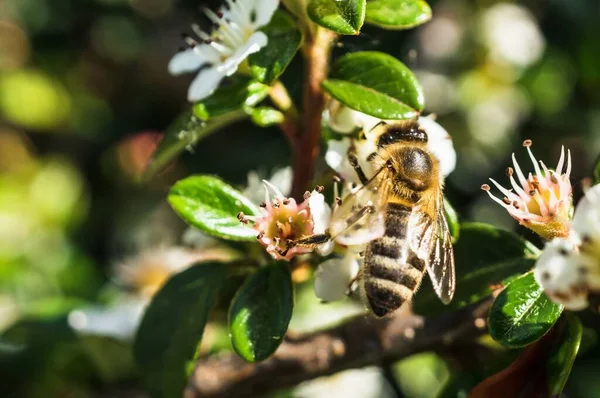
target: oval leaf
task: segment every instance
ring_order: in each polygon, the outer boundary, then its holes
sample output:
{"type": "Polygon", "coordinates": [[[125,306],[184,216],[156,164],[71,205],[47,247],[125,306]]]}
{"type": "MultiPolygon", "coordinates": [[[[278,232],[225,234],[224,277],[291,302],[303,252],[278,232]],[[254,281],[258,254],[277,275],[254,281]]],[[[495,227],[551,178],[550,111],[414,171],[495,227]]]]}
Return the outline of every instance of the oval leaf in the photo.
{"type": "Polygon", "coordinates": [[[293,307],[293,287],[290,273],[287,267],[287,263],[279,262],[262,268],[248,279],[239,290],[231,304],[229,312],[229,325],[231,341],[237,353],[245,360],[251,362],[264,360],[274,352],[281,343],[286,332],[291,318],[293,307]]]}
{"type": "Polygon", "coordinates": [[[347,35],[357,35],[364,22],[366,5],[366,0],[309,0],[307,11],[309,16],[315,23],[340,34],[347,35]]]}
{"type": "Polygon", "coordinates": [[[174,276],[159,290],[148,307],[138,330],[134,345],[134,355],[139,367],[144,384],[153,397],[181,397],[188,378],[187,370],[189,361],[195,360],[209,312],[214,304],[219,290],[225,279],[225,265],[218,263],[205,263],[193,266],[174,276]]]}
{"type": "Polygon", "coordinates": [[[548,385],[548,390],[551,396],[560,396],[569,376],[572,367],[578,352],[582,337],[583,331],[582,325],[578,317],[571,313],[566,313],[562,323],[557,342],[554,345],[551,352],[546,366],[548,385]]]}
{"type": "Polygon", "coordinates": [[[282,123],[284,121],[285,117],[283,113],[271,107],[258,107],[251,110],[250,113],[252,121],[257,125],[261,127],[268,127],[273,125],[282,123]]]}
{"type": "Polygon", "coordinates": [[[189,224],[211,235],[226,239],[240,241],[255,241],[257,232],[239,221],[237,217],[238,213],[242,212],[247,215],[259,215],[259,208],[241,193],[218,178],[212,176],[200,175],[186,178],[177,182],[171,189],[168,197],[168,201],[181,218],[189,224]]]}
{"type": "Polygon", "coordinates": [[[284,71],[293,58],[297,51],[302,40],[302,33],[295,22],[285,13],[281,11],[277,11],[274,15],[269,24],[262,29],[268,37],[268,45],[260,51],[251,55],[248,59],[251,71],[254,77],[260,81],[269,84],[276,80],[284,71]]]}
{"type": "Polygon", "coordinates": [[[359,52],[346,55],[337,60],[333,65],[329,79],[323,82],[323,88],[336,99],[353,109],[383,119],[406,119],[416,117],[424,106],[424,100],[423,91],[415,76],[403,63],[391,56],[380,52],[359,52]]]}
{"type": "Polygon", "coordinates": [[[555,323],[563,310],[561,306],[550,301],[536,282],[532,271],[511,281],[497,297],[493,304],[489,314],[489,327],[492,338],[507,347],[514,348],[523,347],[540,339],[555,323]]]}
{"type": "Polygon", "coordinates": [[[507,278],[514,277],[530,270],[533,266],[539,250],[529,242],[515,234],[483,223],[463,223],[460,229],[460,236],[454,245],[455,262],[457,279],[456,286],[456,291],[452,302],[447,305],[442,304],[432,289],[423,289],[414,297],[413,310],[422,315],[432,315],[456,309],[477,301],[487,296],[492,292],[494,285],[507,282],[507,278]]]}
{"type": "Polygon", "coordinates": [[[373,0],[367,2],[365,22],[387,29],[407,29],[415,27],[426,22],[431,19],[431,8],[424,0],[373,0]]]}

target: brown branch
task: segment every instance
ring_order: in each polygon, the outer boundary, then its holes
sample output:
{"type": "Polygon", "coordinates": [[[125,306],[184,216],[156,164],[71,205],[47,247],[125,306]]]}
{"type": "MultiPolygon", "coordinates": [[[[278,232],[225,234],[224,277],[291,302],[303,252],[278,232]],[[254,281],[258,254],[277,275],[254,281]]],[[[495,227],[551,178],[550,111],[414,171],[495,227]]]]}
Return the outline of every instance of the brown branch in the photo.
{"type": "Polygon", "coordinates": [[[210,357],[198,363],[190,379],[185,398],[253,397],[284,388],[294,386],[303,381],[349,369],[387,363],[424,351],[437,350],[456,344],[469,343],[487,331],[486,318],[493,299],[489,297],[471,306],[430,319],[415,315],[405,314],[382,320],[376,320],[370,317],[359,317],[334,328],[299,337],[287,338],[273,356],[261,363],[249,364],[233,354],[210,357]]]}
{"type": "Polygon", "coordinates": [[[329,59],[332,42],[335,36],[334,32],[321,28],[316,28],[313,36],[308,34],[303,49],[305,61],[305,73],[303,103],[303,113],[297,141],[294,146],[292,163],[293,169],[293,181],[292,196],[298,200],[302,200],[303,195],[312,177],[316,160],[319,153],[319,141],[321,129],[321,117],[325,104],[325,96],[321,88],[321,84],[327,76],[329,59]]]}
{"type": "Polygon", "coordinates": [[[283,122],[279,124],[279,127],[289,140],[292,147],[296,144],[298,134],[299,120],[298,112],[285,86],[279,81],[277,81],[270,87],[269,96],[274,105],[283,113],[284,117],[283,122]]]}

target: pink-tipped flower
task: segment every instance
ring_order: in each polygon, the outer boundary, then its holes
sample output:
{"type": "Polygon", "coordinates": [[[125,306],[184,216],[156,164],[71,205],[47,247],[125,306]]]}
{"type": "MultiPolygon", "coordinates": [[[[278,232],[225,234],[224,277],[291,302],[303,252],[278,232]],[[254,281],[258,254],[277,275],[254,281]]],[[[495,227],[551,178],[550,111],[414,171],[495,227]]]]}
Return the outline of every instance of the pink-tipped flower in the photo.
{"type": "Polygon", "coordinates": [[[572,211],[572,188],[569,178],[571,170],[571,160],[570,151],[567,151],[566,169],[563,174],[563,167],[565,163],[565,152],[563,146],[556,170],[549,170],[543,162],[538,162],[530,150],[531,140],[525,140],[522,145],[526,148],[533,163],[535,174],[529,173],[526,179],[513,154],[514,169],[508,166],[506,173],[510,179],[512,190],[506,189],[494,180],[489,179],[505,196],[501,199],[495,196],[490,191],[490,185],[484,184],[481,188],[495,201],[505,208],[514,219],[546,239],[552,239],[556,237],[565,237],[569,236],[570,218],[572,211]]]}
{"type": "Polygon", "coordinates": [[[260,206],[263,214],[259,216],[247,216],[241,213],[237,216],[242,223],[252,223],[252,228],[258,232],[257,239],[266,249],[269,254],[275,259],[288,261],[298,254],[310,253],[312,249],[304,247],[295,247],[288,248],[288,242],[302,237],[324,232],[317,230],[320,225],[328,223],[328,220],[321,220],[322,217],[327,217],[328,213],[319,208],[311,209],[311,206],[324,205],[324,201],[308,200],[313,196],[321,194],[318,190],[305,194],[305,200],[299,204],[292,198],[287,198],[274,186],[267,181],[263,181],[266,187],[265,201],[260,206]],[[271,199],[269,189],[274,193],[275,197],[271,199]],[[320,217],[316,221],[314,217],[320,217]]]}

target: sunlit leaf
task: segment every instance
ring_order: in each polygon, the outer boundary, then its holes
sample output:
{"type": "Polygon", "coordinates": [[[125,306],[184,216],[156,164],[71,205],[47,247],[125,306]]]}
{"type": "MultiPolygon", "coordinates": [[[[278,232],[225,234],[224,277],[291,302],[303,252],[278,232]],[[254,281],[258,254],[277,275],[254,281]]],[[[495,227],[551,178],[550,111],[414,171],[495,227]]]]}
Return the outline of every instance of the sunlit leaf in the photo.
{"type": "Polygon", "coordinates": [[[255,241],[257,232],[239,221],[237,215],[241,212],[247,215],[259,215],[259,208],[240,192],[215,176],[200,175],[189,177],[179,181],[171,188],[168,199],[172,207],[184,221],[208,234],[229,240],[246,241],[255,241]]]}
{"type": "Polygon", "coordinates": [[[356,52],[343,56],[334,63],[329,78],[323,83],[323,87],[331,96],[353,109],[383,119],[404,119],[416,117],[424,106],[424,98],[422,89],[414,74],[401,62],[392,56],[378,52],[356,52]]]}
{"type": "Polygon", "coordinates": [[[293,296],[293,287],[287,263],[279,262],[262,268],[247,279],[238,292],[231,304],[229,312],[229,325],[231,341],[237,353],[245,360],[251,362],[264,360],[274,352],[281,343],[286,332],[291,318],[294,303],[293,296]]]}
{"type": "Polygon", "coordinates": [[[512,348],[522,347],[532,343],[541,338],[554,324],[562,312],[563,307],[550,301],[536,282],[532,271],[511,281],[497,297],[490,310],[488,322],[491,336],[504,346],[512,348]]]}
{"type": "Polygon", "coordinates": [[[365,22],[387,29],[407,29],[415,27],[428,21],[431,19],[431,8],[424,0],[373,0],[367,2],[365,22]]]}
{"type": "Polygon", "coordinates": [[[269,84],[276,80],[284,71],[295,55],[299,47],[302,40],[302,33],[295,22],[285,12],[279,11],[274,14],[269,24],[262,29],[268,37],[268,45],[260,51],[252,55],[248,59],[251,71],[254,77],[260,81],[269,84]]]}
{"type": "Polygon", "coordinates": [[[458,215],[453,207],[448,200],[444,196],[444,206],[445,214],[448,225],[453,242],[455,242],[459,238],[460,232],[460,225],[458,215]]]}
{"type": "Polygon", "coordinates": [[[366,0],[309,0],[307,11],[309,16],[315,23],[340,34],[347,35],[355,35],[359,33],[364,21],[366,5],[366,0]]]}
{"type": "Polygon", "coordinates": [[[162,398],[181,397],[188,378],[188,364],[196,358],[209,312],[213,306],[220,288],[225,280],[225,265],[220,263],[205,263],[193,266],[174,276],[158,291],[147,309],[140,326],[134,343],[134,356],[138,365],[145,386],[152,396],[162,398]]]}
{"type": "Polygon", "coordinates": [[[453,246],[454,250],[457,282],[454,298],[448,305],[443,305],[434,292],[429,286],[425,286],[416,294],[413,304],[414,311],[423,315],[431,315],[446,311],[450,311],[477,301],[489,295],[497,284],[506,283],[509,278],[517,276],[531,269],[539,252],[537,248],[527,241],[515,234],[483,223],[463,223],[460,229],[460,237],[453,246]]]}

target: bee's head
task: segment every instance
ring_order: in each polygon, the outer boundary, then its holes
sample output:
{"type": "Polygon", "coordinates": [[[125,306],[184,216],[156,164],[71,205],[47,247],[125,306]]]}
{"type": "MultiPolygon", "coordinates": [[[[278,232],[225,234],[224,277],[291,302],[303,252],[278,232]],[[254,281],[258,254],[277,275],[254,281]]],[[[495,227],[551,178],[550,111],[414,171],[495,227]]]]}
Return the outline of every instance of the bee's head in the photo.
{"type": "Polygon", "coordinates": [[[411,189],[418,191],[422,191],[430,187],[433,181],[433,177],[435,166],[429,153],[419,147],[406,146],[397,149],[387,160],[385,165],[390,172],[393,179],[399,183],[405,184],[411,189]]]}

